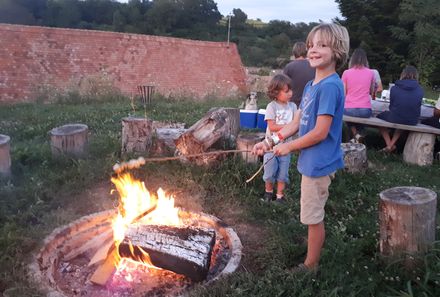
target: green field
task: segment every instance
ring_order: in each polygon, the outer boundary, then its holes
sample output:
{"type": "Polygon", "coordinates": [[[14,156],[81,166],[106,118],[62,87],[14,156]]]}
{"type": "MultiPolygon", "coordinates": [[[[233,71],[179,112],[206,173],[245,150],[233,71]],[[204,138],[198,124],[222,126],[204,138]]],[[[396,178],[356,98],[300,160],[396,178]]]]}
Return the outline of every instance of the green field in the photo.
{"type": "MultiPolygon", "coordinates": [[[[303,261],[306,250],[304,240],[307,228],[299,223],[299,188],[300,176],[293,164],[290,171],[291,184],[287,192],[287,207],[277,207],[259,202],[264,188],[261,176],[248,185],[244,181],[258,169],[258,165],[248,165],[233,157],[214,168],[209,169],[173,162],[164,162],[145,166],[135,173],[146,182],[147,188],[155,190],[160,186],[174,193],[179,205],[196,204],[205,212],[217,216],[236,230],[243,243],[243,256],[241,265],[237,272],[228,277],[209,285],[198,285],[189,293],[194,296],[440,296],[440,242],[436,242],[429,253],[420,257],[421,265],[407,272],[400,261],[385,263],[379,255],[378,194],[383,190],[397,186],[418,186],[428,188],[440,195],[440,164],[437,159],[432,166],[421,167],[404,164],[400,153],[387,155],[376,152],[383,144],[378,132],[370,129],[367,139],[369,167],[365,175],[353,175],[339,171],[330,188],[330,198],[326,207],[326,227],[327,237],[318,276],[300,276],[291,274],[287,269],[303,261]]],[[[117,201],[115,196],[102,197],[102,204],[89,198],[93,193],[109,193],[112,188],[110,180],[113,164],[131,157],[121,155],[121,118],[135,114],[143,116],[145,111],[138,105],[133,109],[128,98],[118,97],[99,101],[76,102],[70,99],[63,103],[41,104],[20,104],[0,107],[0,133],[11,136],[12,178],[0,180],[0,292],[8,296],[46,296],[36,285],[28,282],[26,268],[32,254],[41,247],[43,239],[57,227],[90,213],[106,209],[117,201]],[[90,132],[89,157],[79,160],[69,159],[55,160],[50,155],[48,130],[67,123],[82,123],[88,125],[90,132]]],[[[239,100],[212,100],[198,103],[183,99],[175,100],[155,97],[145,113],[152,120],[183,122],[189,126],[196,122],[206,111],[215,106],[239,106],[239,100]]],[[[436,237],[440,238],[440,229],[436,227],[436,237]]],[[[400,152],[403,143],[398,142],[400,152]]]]}

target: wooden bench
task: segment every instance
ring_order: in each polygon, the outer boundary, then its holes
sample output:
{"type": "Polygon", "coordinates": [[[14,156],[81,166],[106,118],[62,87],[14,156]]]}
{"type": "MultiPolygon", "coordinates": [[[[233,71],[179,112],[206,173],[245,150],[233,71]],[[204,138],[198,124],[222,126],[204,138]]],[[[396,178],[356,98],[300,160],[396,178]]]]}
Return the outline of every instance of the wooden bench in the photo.
{"type": "Polygon", "coordinates": [[[433,161],[433,152],[436,135],[440,135],[440,129],[435,128],[424,124],[418,124],[414,126],[398,124],[385,121],[375,117],[363,118],[355,117],[344,115],[342,119],[346,122],[361,124],[376,127],[383,127],[403,130],[406,131],[410,131],[404,148],[403,157],[404,161],[411,164],[424,165],[430,165],[433,161]]]}

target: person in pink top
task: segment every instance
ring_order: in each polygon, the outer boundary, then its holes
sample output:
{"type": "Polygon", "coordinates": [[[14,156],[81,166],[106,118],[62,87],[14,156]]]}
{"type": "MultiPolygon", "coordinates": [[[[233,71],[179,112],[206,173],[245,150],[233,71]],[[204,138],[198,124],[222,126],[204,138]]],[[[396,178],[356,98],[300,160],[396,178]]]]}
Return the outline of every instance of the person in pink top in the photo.
{"type": "MultiPolygon", "coordinates": [[[[344,71],[342,77],[346,98],[345,97],[344,114],[350,116],[367,118],[372,116],[371,102],[369,98],[374,98],[375,77],[373,71],[368,68],[368,62],[366,54],[364,50],[360,48],[357,48],[352,55],[349,62],[349,69],[344,71]]],[[[362,138],[361,134],[364,126],[357,124],[348,124],[349,127],[352,133],[353,137],[352,141],[357,142],[361,142],[362,138]]]]}

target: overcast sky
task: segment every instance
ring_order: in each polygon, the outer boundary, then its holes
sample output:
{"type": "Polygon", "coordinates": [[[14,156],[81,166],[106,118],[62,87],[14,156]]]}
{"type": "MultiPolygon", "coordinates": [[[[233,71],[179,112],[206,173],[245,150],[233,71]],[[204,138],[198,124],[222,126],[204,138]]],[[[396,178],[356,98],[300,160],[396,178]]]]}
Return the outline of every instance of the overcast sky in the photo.
{"type": "Polygon", "coordinates": [[[341,17],[338,7],[334,0],[221,0],[215,1],[217,4],[219,10],[222,15],[226,15],[231,12],[235,8],[239,8],[248,15],[248,18],[253,19],[259,18],[264,21],[267,22],[275,19],[289,21],[293,23],[304,22],[317,22],[321,20],[329,22],[336,17],[341,17]]]}
{"type": "MultiPolygon", "coordinates": [[[[239,8],[248,15],[248,19],[255,19],[259,18],[264,21],[267,22],[275,19],[289,21],[293,23],[304,22],[317,22],[320,20],[327,22],[329,22],[336,17],[341,17],[338,7],[334,0],[214,0],[217,4],[219,12],[225,16],[232,12],[233,8],[239,8]]],[[[128,0],[119,0],[119,2],[128,2],[128,0]]]]}

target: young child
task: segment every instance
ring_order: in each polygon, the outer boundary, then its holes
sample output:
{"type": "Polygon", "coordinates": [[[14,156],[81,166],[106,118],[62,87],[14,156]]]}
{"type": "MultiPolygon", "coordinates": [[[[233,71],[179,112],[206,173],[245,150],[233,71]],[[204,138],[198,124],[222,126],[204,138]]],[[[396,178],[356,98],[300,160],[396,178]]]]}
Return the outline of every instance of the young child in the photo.
{"type": "MultiPolygon", "coordinates": [[[[274,76],[269,85],[267,94],[273,101],[268,104],[266,108],[265,121],[267,121],[266,137],[270,137],[278,132],[287,124],[293,120],[294,113],[297,109],[295,103],[291,102],[292,90],[290,84],[290,78],[282,73],[274,76]]],[[[274,200],[278,203],[285,203],[286,201],[284,195],[285,184],[289,182],[288,175],[291,157],[291,154],[287,154],[282,156],[273,156],[273,152],[267,152],[264,156],[264,172],[263,179],[265,182],[265,193],[263,199],[268,202],[274,200]],[[274,183],[277,182],[276,193],[276,197],[274,194],[274,183]]]]}
{"type": "Polygon", "coordinates": [[[301,188],[301,209],[300,218],[302,223],[308,225],[308,247],[305,261],[293,269],[293,273],[317,271],[322,247],[325,239],[324,216],[324,207],[329,195],[328,189],[334,172],[343,167],[343,159],[340,147],[342,136],[342,123],[344,104],[344,91],[343,84],[336,71],[346,62],[349,49],[349,36],[347,30],[340,25],[323,23],[313,28],[307,37],[308,55],[311,66],[316,69],[315,79],[306,85],[300,107],[301,117],[299,122],[294,120],[279,131],[281,139],[294,134],[299,128],[299,138],[282,144],[276,145],[279,141],[273,136],[254,146],[253,152],[259,155],[273,147],[274,155],[284,155],[294,151],[300,151],[297,168],[302,175],[301,188]]]}

